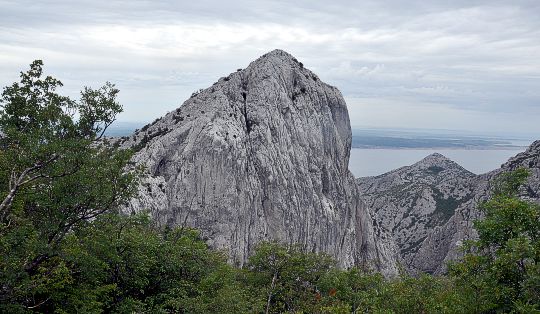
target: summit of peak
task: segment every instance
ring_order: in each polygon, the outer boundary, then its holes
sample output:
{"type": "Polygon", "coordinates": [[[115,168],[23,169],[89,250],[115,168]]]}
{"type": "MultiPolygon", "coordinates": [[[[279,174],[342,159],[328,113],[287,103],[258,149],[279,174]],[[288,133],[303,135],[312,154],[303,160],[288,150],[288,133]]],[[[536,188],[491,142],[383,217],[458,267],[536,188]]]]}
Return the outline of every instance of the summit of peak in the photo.
{"type": "Polygon", "coordinates": [[[294,67],[303,68],[303,64],[299,60],[289,53],[283,50],[279,49],[275,49],[266,53],[255,60],[251,62],[250,67],[268,67],[269,63],[273,66],[278,66],[294,67]]]}
{"type": "Polygon", "coordinates": [[[265,59],[274,58],[276,57],[282,59],[289,59],[293,61],[297,59],[294,56],[287,52],[281,49],[275,49],[273,50],[268,52],[263,55],[259,58],[257,59],[265,59]]]}
{"type": "Polygon", "coordinates": [[[451,161],[449,158],[441,154],[436,152],[429,155],[424,158],[423,161],[430,161],[434,160],[441,161],[451,161]]]}
{"type": "Polygon", "coordinates": [[[275,49],[273,50],[268,52],[267,55],[276,55],[287,56],[293,58],[293,56],[289,53],[281,49],[275,49]]]}
{"type": "Polygon", "coordinates": [[[421,160],[416,163],[415,165],[420,167],[420,168],[436,166],[445,169],[455,168],[455,166],[461,167],[459,165],[452,160],[445,156],[439,153],[434,153],[427,156],[421,160]]]}
{"type": "Polygon", "coordinates": [[[467,170],[457,163],[449,158],[439,153],[434,153],[427,156],[418,162],[413,165],[413,168],[418,169],[426,169],[430,170],[434,169],[438,169],[437,173],[443,170],[449,170],[472,174],[467,170]]]}
{"type": "Polygon", "coordinates": [[[296,93],[295,97],[308,91],[317,91],[325,88],[338,89],[323,82],[319,79],[318,75],[306,68],[302,62],[286,51],[279,49],[274,49],[253,61],[245,68],[232,73],[225,81],[231,80],[233,85],[237,83],[236,80],[240,80],[244,87],[248,89],[255,82],[270,80],[275,80],[276,86],[280,85],[292,95],[296,93]]]}

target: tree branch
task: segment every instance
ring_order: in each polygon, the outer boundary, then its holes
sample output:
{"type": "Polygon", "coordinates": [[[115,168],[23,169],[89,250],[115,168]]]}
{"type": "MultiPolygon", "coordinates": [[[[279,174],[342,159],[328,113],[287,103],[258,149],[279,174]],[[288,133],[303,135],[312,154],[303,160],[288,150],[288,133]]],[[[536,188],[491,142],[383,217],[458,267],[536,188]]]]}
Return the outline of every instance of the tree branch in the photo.
{"type": "Polygon", "coordinates": [[[39,162],[35,163],[32,167],[27,168],[17,177],[13,170],[12,175],[12,179],[15,179],[13,183],[11,179],[10,181],[11,188],[8,194],[0,204],[0,221],[3,221],[7,217],[14,198],[20,187],[38,179],[39,178],[43,177],[43,175],[36,175],[26,179],[26,177],[37,170],[38,170],[49,164],[59,158],[59,157],[55,152],[49,159],[43,162],[39,162]]]}
{"type": "Polygon", "coordinates": [[[275,280],[276,282],[278,272],[276,271],[273,276],[271,286],[271,288],[269,292],[267,300],[267,304],[265,313],[268,314],[270,309],[271,298],[273,293],[273,291],[275,287],[275,280]]]}

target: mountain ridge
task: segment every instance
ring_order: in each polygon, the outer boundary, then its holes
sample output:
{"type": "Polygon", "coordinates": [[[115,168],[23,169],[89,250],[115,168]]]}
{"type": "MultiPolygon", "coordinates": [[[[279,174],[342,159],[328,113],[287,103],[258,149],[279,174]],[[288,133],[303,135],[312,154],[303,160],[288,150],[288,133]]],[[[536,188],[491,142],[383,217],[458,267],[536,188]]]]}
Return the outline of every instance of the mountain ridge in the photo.
{"type": "Polygon", "coordinates": [[[391,237],[400,251],[401,258],[406,269],[412,273],[424,272],[440,274],[446,272],[446,263],[460,257],[461,253],[459,249],[464,240],[476,238],[476,233],[473,224],[474,220],[481,219],[482,215],[477,208],[478,204],[490,198],[494,180],[501,174],[522,167],[528,168],[531,173],[526,185],[522,190],[520,196],[539,203],[540,179],[540,141],[535,141],[523,152],[511,158],[499,168],[485,174],[475,175],[449,159],[440,154],[433,154],[410,166],[406,166],[375,177],[365,177],[357,179],[365,202],[371,209],[377,222],[391,237]]]}

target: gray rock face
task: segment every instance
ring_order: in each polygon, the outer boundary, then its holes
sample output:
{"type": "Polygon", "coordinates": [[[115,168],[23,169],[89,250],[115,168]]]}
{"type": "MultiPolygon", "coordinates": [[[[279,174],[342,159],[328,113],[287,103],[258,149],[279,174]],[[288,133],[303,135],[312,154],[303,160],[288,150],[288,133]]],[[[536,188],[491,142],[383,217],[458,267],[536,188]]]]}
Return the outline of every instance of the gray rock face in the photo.
{"type": "Polygon", "coordinates": [[[310,251],[330,253],[344,267],[366,263],[387,274],[396,274],[396,264],[392,252],[377,237],[370,214],[360,199],[357,185],[348,168],[351,139],[351,132],[346,105],[338,89],[321,82],[317,76],[284,51],[275,50],[254,61],[246,68],[221,79],[212,86],[195,94],[179,108],[144,128],[121,144],[125,147],[134,147],[139,150],[132,161],[146,167],[146,175],[140,188],[139,197],[130,202],[130,210],[137,211],[148,209],[159,223],[166,225],[183,225],[198,228],[213,248],[228,250],[232,261],[240,264],[244,263],[259,241],[273,239],[288,243],[298,243],[310,251]]]}
{"type": "MultiPolygon", "coordinates": [[[[529,169],[531,174],[525,187],[519,192],[522,198],[537,202],[540,202],[540,140],[533,143],[525,152],[520,153],[514,157],[510,158],[509,161],[502,165],[498,172],[505,171],[510,171],[522,167],[529,169]]],[[[497,174],[497,172],[492,172],[492,176],[497,174]]]]}
{"type": "Polygon", "coordinates": [[[451,219],[459,205],[471,200],[475,175],[440,154],[434,154],[411,166],[400,168],[378,177],[359,178],[358,182],[367,206],[373,210],[373,215],[381,227],[391,233],[402,258],[402,262],[406,268],[410,268],[415,262],[416,254],[422,243],[435,228],[443,226],[451,219]]]}
{"type": "Polygon", "coordinates": [[[535,201],[539,201],[540,185],[540,140],[530,146],[527,151],[512,158],[499,169],[477,176],[467,171],[452,161],[439,154],[430,155],[423,160],[411,166],[401,168],[380,176],[357,179],[364,198],[368,206],[373,210],[376,223],[391,235],[400,252],[403,265],[410,273],[424,272],[440,274],[445,272],[447,263],[461,256],[459,249],[464,240],[477,237],[473,227],[473,221],[482,217],[476,206],[490,197],[493,181],[499,174],[522,167],[530,169],[531,175],[526,186],[522,191],[522,197],[535,201]]]}

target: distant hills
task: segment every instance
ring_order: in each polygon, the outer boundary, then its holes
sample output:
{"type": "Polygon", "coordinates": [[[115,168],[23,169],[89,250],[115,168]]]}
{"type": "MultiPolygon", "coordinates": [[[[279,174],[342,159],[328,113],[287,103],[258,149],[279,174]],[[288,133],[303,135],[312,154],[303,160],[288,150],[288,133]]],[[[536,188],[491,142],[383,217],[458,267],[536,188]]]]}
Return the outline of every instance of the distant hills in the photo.
{"type": "Polygon", "coordinates": [[[404,268],[412,273],[423,272],[441,274],[446,272],[447,262],[457,259],[461,256],[460,248],[465,240],[473,239],[477,236],[473,226],[474,221],[482,217],[477,205],[488,199],[492,194],[494,180],[502,173],[507,173],[521,167],[530,171],[530,176],[526,184],[520,191],[520,197],[540,203],[540,141],[536,141],[523,152],[511,158],[498,169],[479,175],[475,175],[441,154],[433,154],[410,166],[402,167],[378,176],[357,178],[363,199],[373,214],[376,226],[381,227],[383,232],[391,235],[399,251],[404,268]]]}
{"type": "Polygon", "coordinates": [[[437,148],[488,149],[511,149],[520,148],[523,146],[515,145],[510,141],[495,139],[471,138],[444,139],[432,138],[404,138],[383,136],[363,135],[353,136],[352,146],[355,148],[364,148],[368,149],[373,148],[391,148],[414,149],[437,148]]]}

